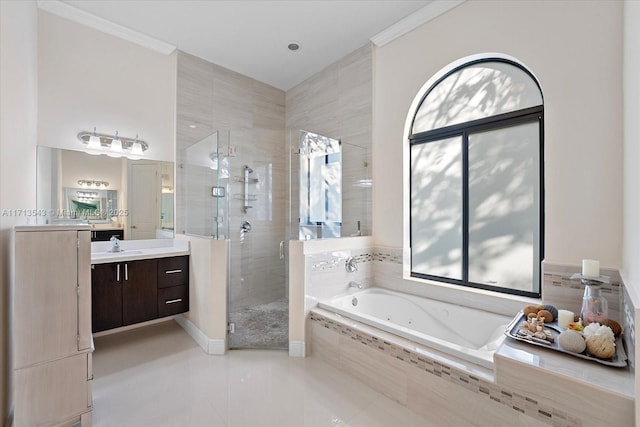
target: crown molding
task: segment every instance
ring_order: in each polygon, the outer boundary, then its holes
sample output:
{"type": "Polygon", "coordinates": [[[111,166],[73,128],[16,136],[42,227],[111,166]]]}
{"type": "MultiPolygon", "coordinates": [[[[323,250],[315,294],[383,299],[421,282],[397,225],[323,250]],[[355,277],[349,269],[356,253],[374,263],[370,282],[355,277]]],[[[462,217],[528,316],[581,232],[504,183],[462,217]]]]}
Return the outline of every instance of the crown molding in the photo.
{"type": "Polygon", "coordinates": [[[426,6],[401,20],[374,36],[369,40],[379,47],[380,47],[411,31],[421,25],[432,20],[450,10],[465,2],[467,0],[434,0],[426,6]]]}
{"type": "Polygon", "coordinates": [[[57,0],[37,0],[38,8],[45,11],[70,20],[97,30],[123,39],[163,54],[168,55],[175,51],[176,47],[170,44],[112,22],[89,13],[57,0]]]}

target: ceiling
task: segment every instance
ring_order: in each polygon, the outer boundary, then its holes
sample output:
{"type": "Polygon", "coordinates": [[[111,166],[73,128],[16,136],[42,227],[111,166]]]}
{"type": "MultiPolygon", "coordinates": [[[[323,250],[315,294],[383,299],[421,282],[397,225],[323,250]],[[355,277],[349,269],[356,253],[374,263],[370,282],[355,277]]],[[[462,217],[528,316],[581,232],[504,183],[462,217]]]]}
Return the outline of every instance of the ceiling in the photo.
{"type": "Polygon", "coordinates": [[[431,0],[412,1],[394,0],[334,0],[245,1],[129,0],[125,1],[105,0],[64,0],[67,9],[76,8],[103,19],[167,43],[181,50],[286,91],[341,58],[367,43],[370,39],[404,18],[435,2],[431,0]],[[297,41],[302,47],[294,53],[286,48],[290,41],[297,41]]]}

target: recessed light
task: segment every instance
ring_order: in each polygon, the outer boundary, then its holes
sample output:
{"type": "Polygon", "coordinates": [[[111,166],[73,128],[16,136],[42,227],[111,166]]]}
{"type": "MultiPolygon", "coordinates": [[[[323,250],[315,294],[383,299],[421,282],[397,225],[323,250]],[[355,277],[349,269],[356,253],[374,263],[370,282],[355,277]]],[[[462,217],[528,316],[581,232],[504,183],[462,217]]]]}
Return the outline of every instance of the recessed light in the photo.
{"type": "Polygon", "coordinates": [[[301,47],[300,43],[295,41],[290,41],[289,43],[288,41],[287,48],[291,51],[296,51],[300,49],[301,47]]]}
{"type": "Polygon", "coordinates": [[[193,124],[191,124],[190,123],[189,128],[193,129],[197,128],[197,125],[193,124]]]}

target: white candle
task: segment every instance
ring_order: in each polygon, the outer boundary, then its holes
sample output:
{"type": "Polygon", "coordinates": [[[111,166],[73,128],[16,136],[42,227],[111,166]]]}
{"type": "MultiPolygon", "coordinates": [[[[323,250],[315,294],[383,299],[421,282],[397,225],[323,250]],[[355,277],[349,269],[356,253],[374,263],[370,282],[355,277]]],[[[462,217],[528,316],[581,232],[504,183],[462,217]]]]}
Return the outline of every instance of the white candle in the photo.
{"type": "Polygon", "coordinates": [[[582,262],[582,275],[586,277],[594,278],[598,278],[600,275],[600,268],[599,261],[595,260],[583,259],[582,262]]]}
{"type": "Polygon", "coordinates": [[[560,309],[562,310],[558,310],[558,325],[560,328],[567,329],[569,324],[570,323],[574,321],[574,313],[568,310],[566,310],[560,309]]]}

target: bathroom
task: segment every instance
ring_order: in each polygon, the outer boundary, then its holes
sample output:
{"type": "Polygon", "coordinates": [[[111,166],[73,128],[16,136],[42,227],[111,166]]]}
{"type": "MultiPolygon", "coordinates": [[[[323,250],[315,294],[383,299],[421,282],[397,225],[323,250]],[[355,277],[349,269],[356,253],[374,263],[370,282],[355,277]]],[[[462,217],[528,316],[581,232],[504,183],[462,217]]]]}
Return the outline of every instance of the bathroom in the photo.
{"type": "MultiPolygon", "coordinates": [[[[362,221],[362,237],[291,242],[279,274],[288,275],[290,287],[280,291],[289,298],[289,354],[314,359],[314,349],[304,301],[310,287],[316,287],[333,274],[341,284],[334,289],[320,289],[328,294],[344,292],[350,277],[341,264],[350,255],[359,261],[355,280],[369,286],[374,284],[439,299],[495,307],[514,313],[524,305],[522,300],[423,284],[403,278],[404,237],[403,198],[403,135],[412,100],[431,76],[453,61],[481,52],[505,52],[528,65],[540,83],[545,97],[545,264],[558,268],[545,277],[561,282],[566,271],[577,271],[583,258],[599,259],[604,269],[618,274],[634,307],[638,307],[636,294],[638,269],[633,263],[638,252],[637,197],[632,188],[637,176],[632,162],[640,157],[632,138],[637,133],[635,115],[638,87],[632,78],[639,63],[633,44],[639,37],[631,23],[640,18],[640,10],[631,2],[610,2],[506,5],[482,2],[466,2],[388,44],[364,46],[286,93],[183,52],[164,55],[84,27],[41,10],[20,17],[31,25],[38,66],[22,57],[27,73],[19,73],[22,84],[38,80],[37,117],[33,105],[23,106],[27,117],[15,122],[32,133],[26,136],[33,144],[10,144],[9,139],[25,135],[10,127],[2,133],[2,208],[36,206],[36,145],[70,149],[77,144],[75,125],[60,120],[60,111],[74,116],[86,131],[100,131],[134,137],[138,127],[147,129],[148,157],[176,162],[176,239],[190,241],[193,264],[213,259],[212,267],[193,273],[193,293],[203,297],[193,301],[187,320],[203,333],[190,329],[207,353],[223,353],[227,347],[226,285],[208,287],[203,284],[217,279],[211,275],[234,276],[234,246],[222,240],[204,239],[188,235],[179,236],[184,213],[180,198],[180,150],[218,131],[230,130],[230,146],[236,150],[233,176],[242,174],[244,164],[257,171],[257,161],[272,153],[248,150],[257,141],[280,141],[278,160],[285,158],[290,129],[307,129],[327,136],[350,135],[371,146],[371,226],[362,221]],[[118,71],[118,67],[95,67],[102,63],[125,63],[133,54],[142,66],[118,71]],[[81,87],[73,83],[86,75],[106,84],[81,87]],[[315,274],[312,267],[338,260],[340,266],[315,274]],[[118,102],[118,110],[95,100],[118,102]],[[35,28],[33,13],[41,14],[35,28]]],[[[506,407],[474,394],[471,398],[479,425],[483,423],[484,406],[510,420],[506,407]]],[[[273,260],[279,262],[279,243],[287,236],[284,215],[268,245],[273,260]]],[[[233,217],[228,232],[239,234],[240,224],[233,217]]],[[[449,388],[442,400],[454,402],[455,388],[449,388]]],[[[3,233],[7,236],[12,225],[3,217],[3,233]]],[[[455,412],[455,406],[442,405],[444,414],[455,412]]],[[[394,401],[412,400],[390,392],[394,401]]],[[[4,401],[3,416],[10,405],[4,401]]]]}

